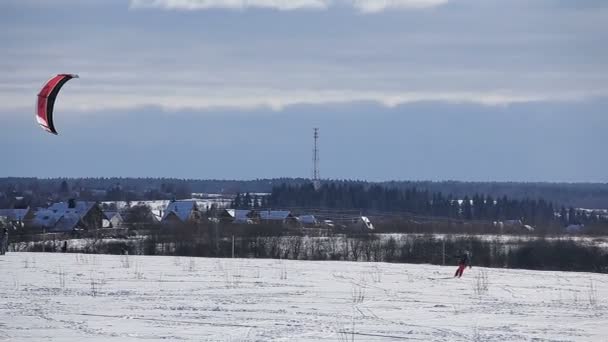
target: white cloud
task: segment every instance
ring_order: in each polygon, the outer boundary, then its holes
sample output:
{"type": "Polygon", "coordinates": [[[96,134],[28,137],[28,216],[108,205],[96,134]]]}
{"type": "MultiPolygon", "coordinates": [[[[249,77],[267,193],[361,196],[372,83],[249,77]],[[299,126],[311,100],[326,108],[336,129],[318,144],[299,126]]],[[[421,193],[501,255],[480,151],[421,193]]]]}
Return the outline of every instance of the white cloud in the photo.
{"type": "Polygon", "coordinates": [[[201,10],[217,8],[224,9],[266,8],[272,9],[283,10],[310,9],[325,9],[328,5],[328,0],[131,0],[131,8],[156,8],[178,10],[201,10]]]}
{"type": "Polygon", "coordinates": [[[201,10],[217,8],[224,9],[268,8],[269,9],[283,10],[312,9],[319,10],[328,8],[334,6],[342,5],[354,8],[364,13],[375,13],[390,9],[416,9],[434,7],[447,3],[449,0],[131,0],[131,8],[156,8],[172,10],[201,10]]]}
{"type": "Polygon", "coordinates": [[[353,0],[352,5],[360,11],[366,13],[375,13],[390,9],[417,9],[434,7],[442,5],[448,2],[448,0],[353,0]]]}
{"type": "MultiPolygon", "coordinates": [[[[521,28],[508,25],[508,16],[487,16],[485,12],[456,11],[448,6],[443,10],[418,19],[420,12],[411,12],[407,18],[366,15],[339,15],[333,20],[319,20],[313,30],[309,18],[299,17],[283,26],[246,16],[232,23],[230,29],[224,29],[224,21],[213,22],[199,30],[193,25],[179,25],[182,20],[198,20],[191,16],[167,15],[165,24],[159,26],[157,18],[130,11],[122,23],[110,29],[102,19],[100,27],[84,25],[81,30],[55,25],[51,34],[47,27],[25,24],[9,25],[0,34],[7,47],[0,68],[0,111],[7,113],[13,107],[30,113],[40,86],[50,75],[60,72],[80,73],[83,79],[68,84],[58,101],[61,110],[75,112],[134,108],[152,106],[169,110],[225,108],[243,109],[266,108],[277,110],[296,105],[350,104],[364,102],[390,107],[420,101],[493,105],[543,101],[576,101],[608,95],[608,79],[605,62],[608,51],[600,43],[605,22],[593,15],[584,18],[585,25],[572,24],[573,28],[565,31],[559,28],[570,23],[570,15],[543,21],[546,13],[510,9],[519,16],[529,15],[521,28]],[[483,23],[498,22],[481,30],[476,18],[485,18],[483,23]],[[139,18],[136,25],[130,22],[132,15],[139,18]],[[48,34],[62,39],[48,39],[48,34]]],[[[215,7],[238,9],[253,7],[273,8],[277,10],[347,8],[363,13],[402,8],[420,8],[443,5],[446,0],[130,0],[133,7],[190,10],[215,7]]],[[[115,10],[124,11],[125,0],[114,0],[123,1],[115,10]]],[[[316,12],[324,17],[338,14],[316,12]]],[[[89,17],[96,11],[87,10],[89,17]]]]}
{"type": "MultiPolygon", "coordinates": [[[[198,88],[183,88],[177,92],[171,92],[167,90],[132,87],[141,91],[136,92],[117,89],[113,92],[100,92],[96,89],[82,88],[75,83],[57,99],[56,110],[65,113],[78,113],[111,110],[126,110],[147,107],[157,107],[166,111],[227,109],[246,110],[265,108],[275,111],[280,111],[288,107],[298,105],[332,105],[336,104],[373,103],[389,108],[416,102],[467,103],[491,106],[547,101],[577,101],[595,97],[608,96],[608,90],[590,92],[573,92],[520,94],[506,91],[460,91],[430,92],[421,91],[415,92],[401,91],[386,92],[378,91],[336,90],[313,91],[309,90],[251,89],[202,90],[198,88]]],[[[35,98],[21,94],[3,93],[0,97],[0,112],[32,110],[35,98]]]]}

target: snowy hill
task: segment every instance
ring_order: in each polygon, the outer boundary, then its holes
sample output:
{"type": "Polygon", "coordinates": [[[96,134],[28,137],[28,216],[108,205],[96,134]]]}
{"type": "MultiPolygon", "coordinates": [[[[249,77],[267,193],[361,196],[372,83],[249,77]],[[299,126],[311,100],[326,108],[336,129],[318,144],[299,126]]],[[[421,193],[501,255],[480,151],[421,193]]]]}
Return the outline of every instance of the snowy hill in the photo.
{"type": "Polygon", "coordinates": [[[585,273],[550,272],[480,268],[467,269],[462,279],[450,278],[456,267],[403,264],[271,260],[265,259],[223,259],[178,257],[24,253],[10,253],[0,257],[0,297],[0,341],[134,341],[149,340],[190,341],[393,341],[401,340],[424,341],[605,341],[608,336],[608,275],[585,273]]]}

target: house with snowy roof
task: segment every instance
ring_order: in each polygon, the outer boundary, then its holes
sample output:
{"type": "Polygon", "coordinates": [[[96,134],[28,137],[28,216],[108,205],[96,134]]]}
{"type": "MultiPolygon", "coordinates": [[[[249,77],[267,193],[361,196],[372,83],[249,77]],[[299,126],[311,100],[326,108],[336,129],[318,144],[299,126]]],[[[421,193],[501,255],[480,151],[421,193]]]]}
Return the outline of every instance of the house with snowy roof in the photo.
{"type": "Polygon", "coordinates": [[[164,212],[162,217],[161,222],[169,224],[172,223],[179,223],[196,222],[200,219],[202,215],[198,208],[196,201],[188,200],[182,201],[171,201],[167,206],[164,212]]]}
{"type": "Polygon", "coordinates": [[[85,230],[101,228],[103,219],[103,212],[96,202],[70,200],[67,202],[54,203],[46,209],[42,208],[37,210],[32,221],[32,226],[36,228],[42,228],[49,232],[69,232],[75,230],[81,229],[85,230]]]}
{"type": "Polygon", "coordinates": [[[317,218],[313,215],[301,215],[297,217],[298,222],[304,227],[315,227],[319,226],[319,222],[317,218]]]}
{"type": "Polygon", "coordinates": [[[15,228],[23,227],[28,223],[34,218],[34,212],[29,207],[25,209],[0,209],[0,217],[3,217],[6,224],[10,225],[15,228]]]}
{"type": "Polygon", "coordinates": [[[281,224],[285,226],[297,226],[298,224],[297,218],[289,211],[283,210],[261,210],[256,212],[259,217],[260,223],[275,224],[281,224]]]}
{"type": "Polygon", "coordinates": [[[368,231],[372,231],[375,229],[372,223],[368,217],[364,216],[360,216],[353,219],[350,225],[351,230],[366,232],[368,231]]]}
{"type": "Polygon", "coordinates": [[[257,216],[255,212],[251,210],[241,209],[224,209],[220,215],[220,219],[222,222],[226,222],[238,224],[253,224],[257,222],[257,216]]]}
{"type": "Polygon", "coordinates": [[[105,228],[116,228],[122,225],[124,221],[122,216],[120,212],[117,210],[107,210],[103,211],[104,218],[103,216],[103,222],[102,226],[105,228]]]}

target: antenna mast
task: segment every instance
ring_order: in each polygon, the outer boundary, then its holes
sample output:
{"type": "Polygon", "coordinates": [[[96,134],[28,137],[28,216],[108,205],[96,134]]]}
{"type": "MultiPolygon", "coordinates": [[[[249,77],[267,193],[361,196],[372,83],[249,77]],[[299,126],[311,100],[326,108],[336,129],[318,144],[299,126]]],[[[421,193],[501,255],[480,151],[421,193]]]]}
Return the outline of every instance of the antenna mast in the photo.
{"type": "Polygon", "coordinates": [[[316,191],[320,188],[319,162],[319,150],[318,148],[319,128],[314,128],[314,139],[313,160],[313,185],[316,191]]]}

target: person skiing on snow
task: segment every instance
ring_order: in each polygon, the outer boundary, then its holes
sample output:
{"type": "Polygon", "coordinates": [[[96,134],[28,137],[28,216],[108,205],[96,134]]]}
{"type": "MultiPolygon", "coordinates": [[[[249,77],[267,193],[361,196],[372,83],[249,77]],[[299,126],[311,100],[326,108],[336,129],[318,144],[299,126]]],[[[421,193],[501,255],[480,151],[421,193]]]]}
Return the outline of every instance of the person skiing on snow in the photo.
{"type": "Polygon", "coordinates": [[[461,277],[466,266],[469,266],[470,270],[472,268],[470,255],[468,251],[465,251],[462,255],[456,256],[459,260],[458,267],[454,276],[459,278],[461,277]]]}

